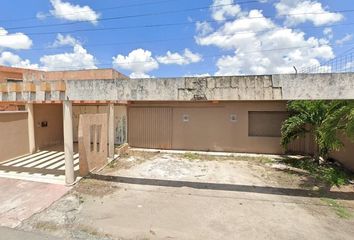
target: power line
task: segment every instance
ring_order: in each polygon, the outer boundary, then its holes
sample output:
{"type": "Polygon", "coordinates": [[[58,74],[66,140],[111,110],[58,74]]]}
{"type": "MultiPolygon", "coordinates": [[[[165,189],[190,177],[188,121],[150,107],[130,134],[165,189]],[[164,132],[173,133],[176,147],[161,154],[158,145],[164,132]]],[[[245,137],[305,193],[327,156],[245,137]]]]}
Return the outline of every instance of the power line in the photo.
{"type": "MultiPolygon", "coordinates": [[[[213,8],[217,8],[225,6],[231,6],[236,4],[219,4],[221,5],[216,5],[201,7],[184,9],[159,12],[148,13],[131,15],[118,16],[98,19],[100,21],[106,21],[126,19],[151,16],[164,15],[192,11],[207,9],[213,8]]],[[[277,17],[295,16],[302,15],[321,15],[337,13],[354,12],[354,9],[347,9],[343,10],[339,10],[331,12],[305,12],[301,13],[283,14],[272,15],[262,16],[246,17],[246,19],[257,19],[277,17]]],[[[74,25],[86,22],[91,22],[91,20],[80,21],[67,23],[51,24],[42,25],[22,26],[18,27],[6,28],[6,30],[28,29],[39,28],[49,27],[62,26],[74,25]]],[[[256,2],[259,3],[259,1],[249,1],[245,2],[241,2],[237,4],[247,4],[256,2]]]]}
{"type": "MultiPolygon", "coordinates": [[[[172,14],[191,11],[195,11],[208,9],[213,8],[217,8],[221,7],[235,5],[233,4],[218,4],[220,5],[215,5],[202,7],[190,8],[178,10],[174,10],[159,12],[147,13],[131,15],[118,16],[98,19],[100,21],[108,21],[126,19],[142,17],[154,16],[172,14]]],[[[87,22],[91,22],[93,20],[84,20],[82,21],[81,21],[66,23],[51,24],[41,25],[23,26],[17,27],[6,28],[7,30],[28,29],[39,28],[48,27],[65,26],[74,25],[87,22]]],[[[259,1],[254,0],[252,1],[241,2],[237,4],[240,4],[259,3],[259,1]]],[[[172,0],[168,0],[166,1],[170,1],[172,0]]]]}
{"type": "MultiPolygon", "coordinates": [[[[86,47],[100,47],[111,46],[130,45],[147,43],[166,42],[186,40],[192,39],[189,37],[184,37],[182,38],[175,38],[161,39],[157,39],[145,41],[137,41],[115,42],[106,43],[88,44],[82,44],[86,47]]],[[[273,29],[266,29],[268,30],[254,31],[242,31],[236,32],[232,34],[225,34],[219,36],[221,37],[234,37],[238,35],[248,34],[252,34],[252,33],[256,34],[268,32],[273,29]]],[[[73,47],[71,46],[48,46],[50,47],[39,48],[25,49],[25,51],[35,51],[48,50],[65,49],[73,47]]],[[[352,23],[336,24],[329,25],[323,26],[311,26],[303,27],[303,29],[313,29],[327,27],[338,27],[343,26],[354,25],[354,22],[350,22],[352,23]]],[[[288,28],[286,29],[296,30],[296,28],[288,28]]]]}
{"type": "MultiPolygon", "coordinates": [[[[156,1],[144,3],[124,5],[115,6],[111,7],[101,8],[95,9],[92,11],[106,11],[124,8],[128,8],[132,7],[141,6],[152,5],[166,2],[175,1],[173,0],[159,0],[161,1],[156,1]]],[[[9,19],[0,19],[0,22],[12,22],[25,21],[37,19],[39,18],[35,17],[26,17],[28,18],[9,19]]],[[[60,17],[71,16],[75,15],[79,13],[86,13],[91,11],[74,11],[73,13],[69,14],[64,14],[56,15],[60,17]]],[[[46,17],[54,17],[54,16],[48,13],[46,17]]]]}
{"type": "MultiPolygon", "coordinates": [[[[183,38],[175,38],[163,39],[159,39],[144,41],[136,41],[116,42],[105,43],[89,44],[82,44],[86,47],[101,47],[110,46],[129,45],[143,43],[151,43],[162,42],[179,41],[183,40],[192,39],[189,37],[185,37],[183,38]]],[[[48,50],[65,49],[73,47],[70,45],[66,46],[51,46],[44,48],[35,48],[24,50],[27,51],[35,51],[48,50]]]]}
{"type": "MultiPolygon", "coordinates": [[[[155,24],[139,25],[131,26],[99,28],[91,29],[92,28],[85,29],[81,29],[65,31],[38,32],[28,33],[25,34],[29,36],[44,35],[58,34],[58,32],[65,34],[84,32],[109,31],[107,30],[124,30],[131,29],[148,28],[165,27],[169,27],[195,24],[202,21],[188,21],[188,22],[171,23],[161,24],[155,24]]],[[[314,26],[302,27],[302,29],[313,29],[329,27],[345,26],[352,25],[354,24],[354,22],[349,23],[333,24],[328,25],[318,26],[314,26]]],[[[271,28],[267,30],[257,31],[243,31],[237,32],[235,33],[240,34],[259,33],[265,31],[269,31],[271,28]]],[[[207,21],[203,21],[203,22],[210,23],[214,23],[219,21],[215,20],[208,20],[207,21]]],[[[4,34],[0,34],[0,37],[6,37],[8,36],[4,34]]],[[[297,30],[297,28],[291,28],[287,27],[287,29],[297,30]]]]}

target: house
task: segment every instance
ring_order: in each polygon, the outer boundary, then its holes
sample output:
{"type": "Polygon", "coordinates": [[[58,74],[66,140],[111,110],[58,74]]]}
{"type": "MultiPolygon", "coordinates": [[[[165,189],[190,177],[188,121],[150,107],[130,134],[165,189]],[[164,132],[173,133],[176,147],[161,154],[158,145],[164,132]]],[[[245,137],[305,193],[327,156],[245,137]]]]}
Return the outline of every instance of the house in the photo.
{"type": "MultiPolygon", "coordinates": [[[[93,80],[98,79],[102,80],[121,79],[127,79],[128,77],[120,73],[113,69],[103,69],[81,70],[59,71],[45,71],[12,67],[0,66],[0,84],[9,83],[16,83],[36,81],[46,81],[69,80],[93,80]]],[[[21,104],[15,102],[9,103],[0,102],[0,111],[24,110],[24,106],[21,104]]]]}
{"type": "MultiPolygon", "coordinates": [[[[80,142],[80,138],[87,138],[86,153],[80,153],[81,157],[103,150],[108,143],[107,155],[112,159],[114,155],[114,145],[126,142],[132,147],[166,149],[241,152],[254,153],[283,154],[284,150],[280,145],[280,126],[288,114],[286,108],[287,101],[301,99],[315,100],[320,99],[354,99],[354,73],[324,74],[296,74],[245,76],[194,77],[139,79],[130,79],[112,69],[90,70],[59,72],[23,72],[22,82],[8,82],[1,87],[0,99],[4,104],[13,103],[26,105],[27,111],[0,114],[0,146],[7,150],[0,157],[0,161],[49,148],[53,146],[61,146],[61,150],[65,156],[65,174],[67,183],[71,183],[75,180],[74,169],[75,143],[80,142]],[[84,133],[79,123],[88,114],[92,117],[84,133]],[[106,120],[96,118],[95,114],[100,117],[104,113],[106,120]],[[105,142],[95,145],[98,138],[105,142]],[[108,130],[102,131],[102,121],[108,130]],[[21,141],[21,147],[13,147],[21,141]],[[15,136],[5,138],[2,136],[15,136]]],[[[345,165],[354,171],[354,151],[349,142],[345,142],[346,146],[345,150],[335,155],[345,165]]],[[[301,140],[294,142],[290,148],[292,152],[306,154],[313,153],[310,136],[308,136],[301,140]]]]}

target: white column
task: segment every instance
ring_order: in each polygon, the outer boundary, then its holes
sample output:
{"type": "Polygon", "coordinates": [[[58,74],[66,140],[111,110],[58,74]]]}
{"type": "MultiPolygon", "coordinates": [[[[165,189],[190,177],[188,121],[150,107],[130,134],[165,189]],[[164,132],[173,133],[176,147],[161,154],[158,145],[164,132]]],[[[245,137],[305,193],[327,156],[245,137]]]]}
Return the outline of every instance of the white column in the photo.
{"type": "Polygon", "coordinates": [[[74,161],[73,154],[74,156],[73,147],[73,133],[72,112],[72,102],[67,100],[66,100],[64,101],[63,102],[63,118],[64,140],[65,162],[65,174],[66,184],[70,185],[74,183],[75,181],[74,165],[74,161]]]}
{"type": "Polygon", "coordinates": [[[108,143],[108,156],[110,159],[111,161],[114,157],[114,131],[115,133],[114,128],[114,104],[110,103],[108,106],[108,143]]]}
{"type": "Polygon", "coordinates": [[[35,153],[36,149],[35,142],[35,129],[34,116],[34,112],[33,103],[29,103],[25,105],[28,113],[28,127],[29,145],[29,151],[31,154],[35,153]]]}

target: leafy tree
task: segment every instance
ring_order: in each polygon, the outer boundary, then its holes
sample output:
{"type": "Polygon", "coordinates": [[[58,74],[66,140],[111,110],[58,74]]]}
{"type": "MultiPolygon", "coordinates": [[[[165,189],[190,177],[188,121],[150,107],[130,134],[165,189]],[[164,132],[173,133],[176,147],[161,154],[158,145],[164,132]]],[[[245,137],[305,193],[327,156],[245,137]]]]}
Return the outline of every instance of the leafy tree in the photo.
{"type": "Polygon", "coordinates": [[[352,139],[354,139],[354,101],[308,101],[300,100],[298,101],[292,101],[288,103],[288,109],[291,115],[283,124],[281,129],[282,135],[281,142],[282,146],[286,148],[294,140],[303,136],[308,133],[313,137],[315,145],[314,154],[315,159],[319,162],[320,158],[327,159],[330,152],[339,150],[344,146],[340,139],[340,135],[346,135],[352,139]]]}

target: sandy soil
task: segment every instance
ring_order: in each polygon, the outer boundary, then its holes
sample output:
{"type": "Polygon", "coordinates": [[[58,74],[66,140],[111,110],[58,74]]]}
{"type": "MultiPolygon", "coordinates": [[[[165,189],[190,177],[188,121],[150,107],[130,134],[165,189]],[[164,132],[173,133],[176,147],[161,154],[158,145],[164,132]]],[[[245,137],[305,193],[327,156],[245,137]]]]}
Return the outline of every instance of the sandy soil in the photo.
{"type": "Polygon", "coordinates": [[[288,168],[272,159],[264,157],[218,157],[189,154],[178,155],[174,154],[158,153],[134,152],[109,165],[101,172],[81,181],[73,190],[46,210],[33,216],[22,224],[20,228],[24,230],[42,232],[70,239],[352,239],[354,235],[354,191],[353,186],[347,186],[344,190],[334,189],[337,193],[323,194],[318,191],[318,183],[304,172],[288,168]]]}

